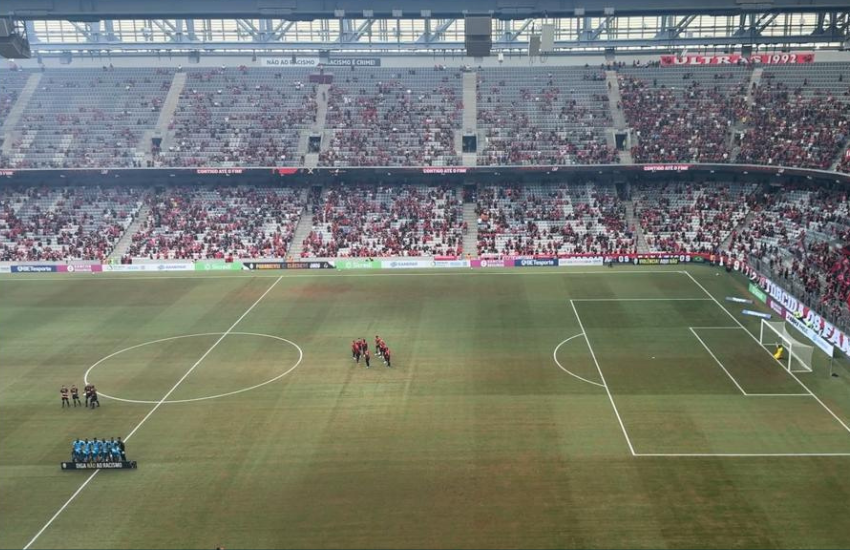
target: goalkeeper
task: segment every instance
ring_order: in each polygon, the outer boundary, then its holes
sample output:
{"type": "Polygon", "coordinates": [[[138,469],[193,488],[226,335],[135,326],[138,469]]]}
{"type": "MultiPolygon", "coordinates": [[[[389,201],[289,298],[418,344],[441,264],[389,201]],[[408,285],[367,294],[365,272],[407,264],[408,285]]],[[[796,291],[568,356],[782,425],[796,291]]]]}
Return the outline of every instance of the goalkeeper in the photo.
{"type": "Polygon", "coordinates": [[[773,355],[773,357],[777,360],[782,360],[784,355],[784,348],[781,344],[777,346],[776,350],[773,355]]]}

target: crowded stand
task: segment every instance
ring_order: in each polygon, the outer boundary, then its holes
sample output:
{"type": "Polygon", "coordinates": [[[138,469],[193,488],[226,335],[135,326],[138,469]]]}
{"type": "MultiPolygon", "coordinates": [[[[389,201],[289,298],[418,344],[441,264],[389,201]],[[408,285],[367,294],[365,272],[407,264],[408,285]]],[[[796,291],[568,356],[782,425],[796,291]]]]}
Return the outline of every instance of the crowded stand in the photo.
{"type": "Polygon", "coordinates": [[[315,122],[317,108],[315,86],[309,83],[309,71],[305,69],[272,69],[222,66],[217,68],[187,70],[185,83],[173,119],[169,125],[170,139],[165,139],[162,148],[155,156],[155,162],[168,166],[290,166],[302,164],[298,149],[301,132],[315,122]]]}
{"type": "Polygon", "coordinates": [[[118,69],[110,66],[97,69],[53,70],[39,73],[40,80],[19,121],[11,133],[13,142],[4,162],[8,166],[18,168],[91,168],[144,166],[146,150],[140,146],[146,132],[155,128],[162,105],[170,87],[174,70],[163,68],[118,69]]]}
{"type": "Polygon", "coordinates": [[[171,259],[283,258],[288,254],[294,230],[303,210],[305,189],[234,186],[233,187],[199,188],[179,187],[169,188],[148,198],[150,213],[142,228],[134,235],[126,258],[171,259]]]}
{"type": "Polygon", "coordinates": [[[141,191],[133,188],[107,188],[91,186],[85,187],[51,188],[36,187],[20,190],[9,188],[0,188],[0,261],[38,261],[105,260],[136,215],[142,201],[141,191]]]}
{"type": "Polygon", "coordinates": [[[478,254],[483,255],[534,255],[555,256],[569,254],[634,253],[634,235],[625,223],[625,208],[619,200],[613,186],[588,184],[568,185],[482,186],[478,191],[477,211],[478,217],[478,254]]]}
{"type": "Polygon", "coordinates": [[[765,68],[761,81],[754,93],[754,104],[749,114],[749,128],[744,136],[738,161],[746,163],[829,169],[846,144],[850,126],[850,63],[822,63],[811,66],[772,66],[765,68]]]}
{"type": "Polygon", "coordinates": [[[632,188],[635,214],[639,219],[650,252],[697,253],[715,253],[736,226],[745,219],[748,212],[748,198],[756,189],[756,184],[720,183],[670,183],[666,184],[648,184],[632,188]]]}
{"type": "Polygon", "coordinates": [[[732,152],[731,141],[733,126],[744,119],[747,113],[745,98],[751,70],[743,66],[724,66],[697,67],[625,67],[620,69],[618,75],[622,105],[627,121],[634,131],[637,144],[632,147],[631,154],[636,162],[730,162],[732,152]]]}
{"type": "Polygon", "coordinates": [[[32,73],[20,70],[12,70],[8,71],[4,71],[0,80],[0,127],[3,126],[11,110],[25,86],[28,79],[32,73]]]}
{"type": "Polygon", "coordinates": [[[455,148],[455,132],[461,129],[463,105],[461,72],[457,70],[435,69],[408,69],[360,68],[356,71],[337,73],[327,94],[327,117],[325,126],[330,132],[331,138],[328,147],[319,154],[320,166],[442,166],[459,164],[459,157],[455,148]]]}
{"type": "Polygon", "coordinates": [[[772,274],[785,285],[792,286],[795,291],[829,318],[850,327],[850,229],[850,203],[846,190],[792,188],[757,194],[750,201],[757,215],[752,216],[748,223],[734,233],[730,243],[730,252],[739,257],[757,261],[761,269],[772,274]]]}
{"type": "Polygon", "coordinates": [[[605,128],[612,126],[604,70],[570,67],[554,67],[547,70],[528,68],[487,68],[478,70],[477,108],[478,126],[484,133],[484,141],[480,147],[478,161],[479,165],[578,164],[609,164],[618,162],[617,151],[606,143],[605,128]]]}
{"type": "Polygon", "coordinates": [[[463,214],[459,189],[451,187],[419,186],[341,185],[326,189],[313,211],[313,229],[303,243],[303,257],[373,257],[396,256],[460,255],[463,251],[463,214]]]}

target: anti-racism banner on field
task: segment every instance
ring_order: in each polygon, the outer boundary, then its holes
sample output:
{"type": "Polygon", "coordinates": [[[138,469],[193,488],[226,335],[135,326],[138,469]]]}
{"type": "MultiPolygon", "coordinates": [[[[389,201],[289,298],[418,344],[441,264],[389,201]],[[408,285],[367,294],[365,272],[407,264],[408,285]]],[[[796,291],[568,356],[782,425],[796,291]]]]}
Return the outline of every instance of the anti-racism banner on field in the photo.
{"type": "Polygon", "coordinates": [[[782,64],[802,64],[814,62],[814,53],[810,52],[798,53],[753,54],[747,57],[740,54],[712,55],[700,55],[696,54],[683,56],[669,55],[662,55],[660,61],[661,66],[702,65],[710,65],[765,64],[771,64],[775,65],[782,64]]]}

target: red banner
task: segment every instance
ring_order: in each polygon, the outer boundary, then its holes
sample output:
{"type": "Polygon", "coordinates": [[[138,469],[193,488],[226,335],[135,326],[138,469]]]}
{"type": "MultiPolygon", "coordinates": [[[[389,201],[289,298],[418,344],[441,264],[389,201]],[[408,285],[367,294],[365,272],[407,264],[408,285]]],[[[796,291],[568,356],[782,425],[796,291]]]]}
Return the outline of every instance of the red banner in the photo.
{"type": "Polygon", "coordinates": [[[716,55],[687,55],[683,56],[667,55],[661,55],[661,66],[700,65],[772,64],[801,64],[814,62],[814,53],[810,52],[795,53],[754,54],[748,57],[738,54],[716,55]]]}

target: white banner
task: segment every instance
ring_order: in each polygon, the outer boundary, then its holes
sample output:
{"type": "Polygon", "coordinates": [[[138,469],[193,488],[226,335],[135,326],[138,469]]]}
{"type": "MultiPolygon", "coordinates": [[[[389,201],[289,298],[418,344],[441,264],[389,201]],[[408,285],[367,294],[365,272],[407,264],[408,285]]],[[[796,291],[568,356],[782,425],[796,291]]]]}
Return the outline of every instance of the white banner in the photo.
{"type": "Polygon", "coordinates": [[[440,268],[466,268],[470,267],[470,260],[446,260],[444,261],[433,261],[433,267],[440,268]]]}
{"type": "Polygon", "coordinates": [[[11,266],[6,265],[4,266],[0,266],[0,273],[11,273],[11,266]]]}
{"type": "Polygon", "coordinates": [[[104,272],[151,272],[194,271],[194,265],[191,262],[187,263],[156,263],[134,264],[114,265],[106,264],[102,266],[104,272]]]}
{"type": "Polygon", "coordinates": [[[262,58],[262,65],[266,67],[313,67],[319,64],[318,58],[291,57],[276,57],[272,58],[270,57],[262,58]]]}
{"type": "Polygon", "coordinates": [[[807,326],[790,312],[786,312],[785,319],[796,329],[805,336],[831,358],[834,354],[834,347],[821,337],[812,329],[807,326]]]}
{"type": "Polygon", "coordinates": [[[405,269],[428,268],[434,267],[435,262],[432,260],[382,260],[381,265],[382,269],[405,269]]]}
{"type": "Polygon", "coordinates": [[[604,266],[604,258],[601,256],[594,256],[592,257],[577,257],[559,258],[558,265],[562,267],[604,266]]]}

